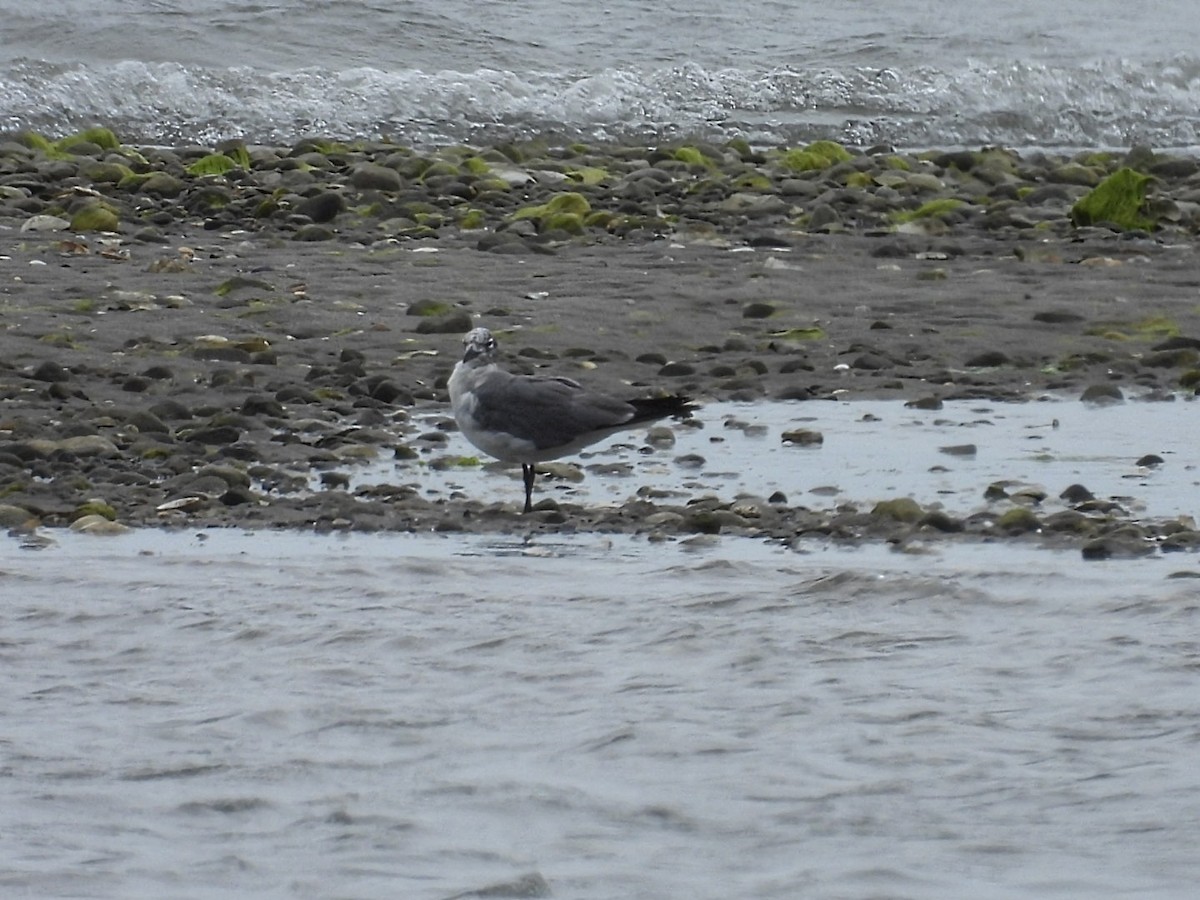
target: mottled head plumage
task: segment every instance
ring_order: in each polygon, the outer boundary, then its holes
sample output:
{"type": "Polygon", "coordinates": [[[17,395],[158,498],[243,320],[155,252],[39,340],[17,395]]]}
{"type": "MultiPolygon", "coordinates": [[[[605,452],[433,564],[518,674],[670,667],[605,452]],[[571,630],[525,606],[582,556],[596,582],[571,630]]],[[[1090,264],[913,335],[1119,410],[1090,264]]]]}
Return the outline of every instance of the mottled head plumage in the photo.
{"type": "Polygon", "coordinates": [[[468,332],[463,338],[464,349],[463,362],[467,363],[480,357],[490,357],[495,351],[497,347],[496,340],[488,329],[483,327],[477,327],[468,332]]]}

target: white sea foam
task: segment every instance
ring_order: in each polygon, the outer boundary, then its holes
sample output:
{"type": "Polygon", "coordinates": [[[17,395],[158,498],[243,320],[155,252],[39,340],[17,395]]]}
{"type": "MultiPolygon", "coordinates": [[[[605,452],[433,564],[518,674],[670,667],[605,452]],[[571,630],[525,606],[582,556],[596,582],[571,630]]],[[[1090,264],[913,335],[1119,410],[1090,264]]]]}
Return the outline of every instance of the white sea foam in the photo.
{"type": "Polygon", "coordinates": [[[736,6],[689,4],[689,13],[621,1],[571,11],[540,1],[483,5],[448,0],[433,11],[412,3],[383,9],[359,0],[252,7],[218,0],[202,19],[181,3],[88,5],[86,17],[75,0],[51,0],[8,20],[0,61],[0,122],[59,134],[102,121],[133,141],[167,142],[235,137],[283,143],[316,131],[349,138],[387,136],[414,143],[507,139],[545,130],[583,139],[667,137],[746,138],[763,144],[832,138],[859,145],[884,142],[905,146],[1123,146],[1142,141],[1164,149],[1200,144],[1194,112],[1200,104],[1200,13],[1186,0],[1157,5],[1133,30],[1121,24],[1122,4],[1086,2],[1023,4],[998,21],[963,12],[956,3],[859,3],[833,15],[762,0],[736,6]]]}

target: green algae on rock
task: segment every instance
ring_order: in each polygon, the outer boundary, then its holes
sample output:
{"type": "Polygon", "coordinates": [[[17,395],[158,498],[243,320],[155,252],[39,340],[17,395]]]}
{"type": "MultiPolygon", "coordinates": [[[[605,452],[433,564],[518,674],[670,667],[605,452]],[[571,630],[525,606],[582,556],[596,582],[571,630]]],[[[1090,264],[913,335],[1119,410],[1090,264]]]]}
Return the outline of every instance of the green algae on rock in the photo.
{"type": "Polygon", "coordinates": [[[1070,208],[1070,220],[1077,227],[1111,223],[1126,231],[1139,229],[1152,230],[1157,224],[1155,219],[1147,215],[1145,207],[1147,190],[1154,177],[1124,167],[1111,174],[1070,208]]]}
{"type": "Polygon", "coordinates": [[[119,227],[119,218],[116,211],[109,205],[99,202],[88,204],[76,212],[71,218],[70,230],[80,232],[116,232],[119,227]]]}
{"type": "Polygon", "coordinates": [[[850,161],[853,157],[848,151],[835,141],[820,140],[810,144],[803,148],[793,148],[784,153],[781,160],[784,167],[790,171],[801,172],[826,169],[838,163],[850,161]]]}

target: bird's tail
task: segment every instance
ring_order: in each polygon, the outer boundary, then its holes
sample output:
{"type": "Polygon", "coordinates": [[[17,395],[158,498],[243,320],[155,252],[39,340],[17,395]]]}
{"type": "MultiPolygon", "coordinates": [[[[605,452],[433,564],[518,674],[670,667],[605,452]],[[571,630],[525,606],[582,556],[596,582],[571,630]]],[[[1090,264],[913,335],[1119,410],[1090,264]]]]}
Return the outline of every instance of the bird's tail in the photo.
{"type": "Polygon", "coordinates": [[[688,418],[699,408],[689,397],[678,395],[669,395],[654,397],[640,398],[627,401],[637,411],[628,424],[657,420],[668,417],[688,418]]]}

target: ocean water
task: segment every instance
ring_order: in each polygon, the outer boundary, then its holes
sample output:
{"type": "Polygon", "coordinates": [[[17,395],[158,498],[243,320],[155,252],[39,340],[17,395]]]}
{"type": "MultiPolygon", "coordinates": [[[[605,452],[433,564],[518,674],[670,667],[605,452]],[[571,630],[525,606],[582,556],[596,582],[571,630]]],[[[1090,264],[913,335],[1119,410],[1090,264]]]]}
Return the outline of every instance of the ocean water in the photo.
{"type": "Polygon", "coordinates": [[[1192,899],[1200,879],[1199,602],[1190,557],[1087,563],[1078,556],[1006,543],[959,546],[914,556],[875,547],[849,551],[814,544],[801,553],[729,537],[663,544],[596,537],[335,536],[147,531],[111,539],[61,534],[42,550],[0,537],[0,710],[0,894],[7,898],[263,898],[440,900],[461,896],[676,900],[893,898],[908,900],[1192,899]]]}
{"type": "Polygon", "coordinates": [[[900,146],[1124,147],[1139,141],[1164,149],[1193,149],[1200,143],[1200,6],[1192,0],[1166,0],[1134,5],[1118,0],[865,0],[843,3],[774,0],[598,3],[341,0],[326,2],[213,0],[201,5],[176,0],[45,0],[34,5],[9,1],[0,17],[0,129],[33,128],[53,136],[100,122],[114,126],[127,141],[172,143],[232,138],[285,143],[310,133],[347,138],[387,137],[406,143],[493,142],[536,135],[593,141],[745,138],[757,145],[794,144],[825,137],[860,146],[885,142],[900,146]]]}

